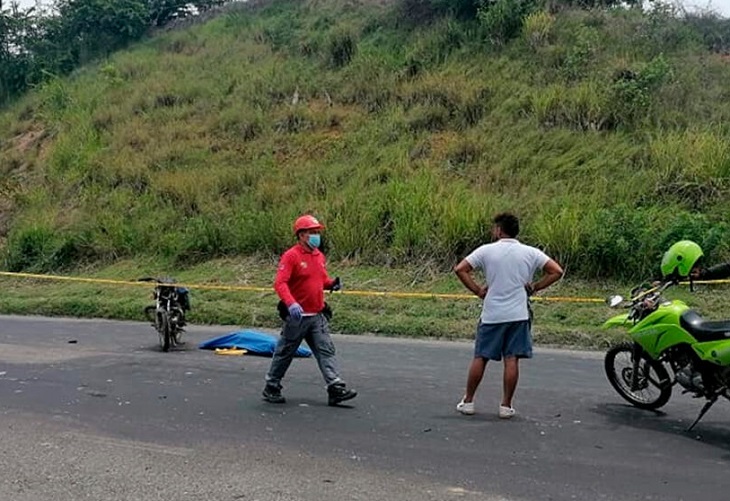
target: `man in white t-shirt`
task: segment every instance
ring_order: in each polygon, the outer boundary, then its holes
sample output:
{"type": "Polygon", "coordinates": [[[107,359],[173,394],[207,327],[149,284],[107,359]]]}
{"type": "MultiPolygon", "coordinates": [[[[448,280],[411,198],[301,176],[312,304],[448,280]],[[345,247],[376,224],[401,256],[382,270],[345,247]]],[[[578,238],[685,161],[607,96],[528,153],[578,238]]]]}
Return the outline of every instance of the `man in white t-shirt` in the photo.
{"type": "Polygon", "coordinates": [[[469,369],[465,395],[457,407],[458,412],[468,415],[474,414],[474,395],[482,379],[488,361],[504,359],[503,396],[499,411],[499,418],[510,419],[515,413],[512,402],[519,376],[519,359],[532,357],[531,326],[528,296],[548,287],[564,275],[560,265],[540,250],[520,243],[516,238],[519,233],[519,219],[510,213],[500,213],[493,219],[492,234],[494,242],[477,248],[455,267],[454,271],[466,288],[484,300],[476,337],[474,358],[469,369]],[[486,284],[483,288],[475,282],[471,272],[476,269],[482,270],[486,279],[486,284]],[[539,281],[532,282],[538,269],[543,272],[539,281]]]}

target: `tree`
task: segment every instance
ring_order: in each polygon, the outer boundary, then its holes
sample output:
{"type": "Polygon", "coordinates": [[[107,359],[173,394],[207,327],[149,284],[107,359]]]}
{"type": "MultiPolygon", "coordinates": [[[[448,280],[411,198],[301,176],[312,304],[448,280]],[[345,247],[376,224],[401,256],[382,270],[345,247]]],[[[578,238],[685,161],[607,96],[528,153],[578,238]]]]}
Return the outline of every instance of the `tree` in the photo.
{"type": "Polygon", "coordinates": [[[17,2],[4,3],[0,0],[0,105],[20,94],[33,84],[41,82],[50,75],[62,75],[70,72],[79,65],[99,57],[103,57],[141,38],[149,28],[163,26],[175,19],[206,11],[216,6],[224,4],[228,0],[55,0],[53,14],[38,11],[34,8],[22,9],[17,2]]]}
{"type": "Polygon", "coordinates": [[[185,17],[195,12],[202,12],[216,6],[224,4],[227,0],[147,0],[149,11],[149,21],[152,26],[160,27],[165,25],[176,18],[185,17]]]}
{"type": "Polygon", "coordinates": [[[79,62],[82,63],[96,57],[106,55],[125,46],[141,37],[148,27],[149,11],[148,3],[143,0],[60,0],[56,5],[61,21],[61,29],[56,31],[56,35],[66,39],[65,41],[78,50],[79,62]]]}
{"type": "Polygon", "coordinates": [[[24,91],[28,84],[27,77],[32,60],[31,54],[26,50],[26,42],[31,30],[30,18],[34,9],[22,10],[17,2],[11,2],[9,8],[4,8],[1,0],[0,1],[0,103],[24,91]]]}

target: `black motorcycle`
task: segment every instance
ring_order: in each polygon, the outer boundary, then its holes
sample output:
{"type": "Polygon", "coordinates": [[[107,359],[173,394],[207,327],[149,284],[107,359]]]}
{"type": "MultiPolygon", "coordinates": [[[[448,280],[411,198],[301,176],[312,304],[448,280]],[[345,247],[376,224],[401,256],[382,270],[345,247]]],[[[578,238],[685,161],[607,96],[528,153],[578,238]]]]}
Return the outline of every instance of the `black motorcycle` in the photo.
{"type": "Polygon", "coordinates": [[[171,346],[176,346],[184,344],[181,338],[186,324],[185,313],[190,310],[190,302],[188,288],[177,286],[175,280],[170,278],[161,278],[147,277],[138,280],[148,282],[155,282],[156,284],[153,294],[155,301],[154,305],[147,306],[144,310],[145,317],[149,320],[159,335],[159,340],[162,351],[167,352],[171,346]]]}

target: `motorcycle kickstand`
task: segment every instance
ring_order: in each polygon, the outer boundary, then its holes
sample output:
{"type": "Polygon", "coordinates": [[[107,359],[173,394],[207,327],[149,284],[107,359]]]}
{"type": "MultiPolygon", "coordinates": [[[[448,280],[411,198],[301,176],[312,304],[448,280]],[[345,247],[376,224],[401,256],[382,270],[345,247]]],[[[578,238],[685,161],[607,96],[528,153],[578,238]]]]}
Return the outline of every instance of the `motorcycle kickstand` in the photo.
{"type": "Polygon", "coordinates": [[[698,416],[689,428],[687,428],[686,432],[690,432],[695,426],[704,416],[709,410],[718,400],[718,395],[716,394],[705,403],[698,416]]]}

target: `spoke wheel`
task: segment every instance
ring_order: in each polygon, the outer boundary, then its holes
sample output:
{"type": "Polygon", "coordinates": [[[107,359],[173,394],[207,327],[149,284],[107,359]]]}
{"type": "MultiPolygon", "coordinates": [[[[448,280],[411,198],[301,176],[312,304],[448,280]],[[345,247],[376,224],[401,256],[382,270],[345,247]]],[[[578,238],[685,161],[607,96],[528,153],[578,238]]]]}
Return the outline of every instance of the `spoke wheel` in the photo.
{"type": "Polygon", "coordinates": [[[622,343],[608,350],[605,357],[605,369],[607,377],[612,386],[623,398],[636,407],[652,410],[658,409],[667,403],[671,395],[672,387],[669,375],[662,364],[652,359],[642,351],[639,357],[636,380],[634,376],[634,365],[635,350],[633,343],[622,343]]]}

